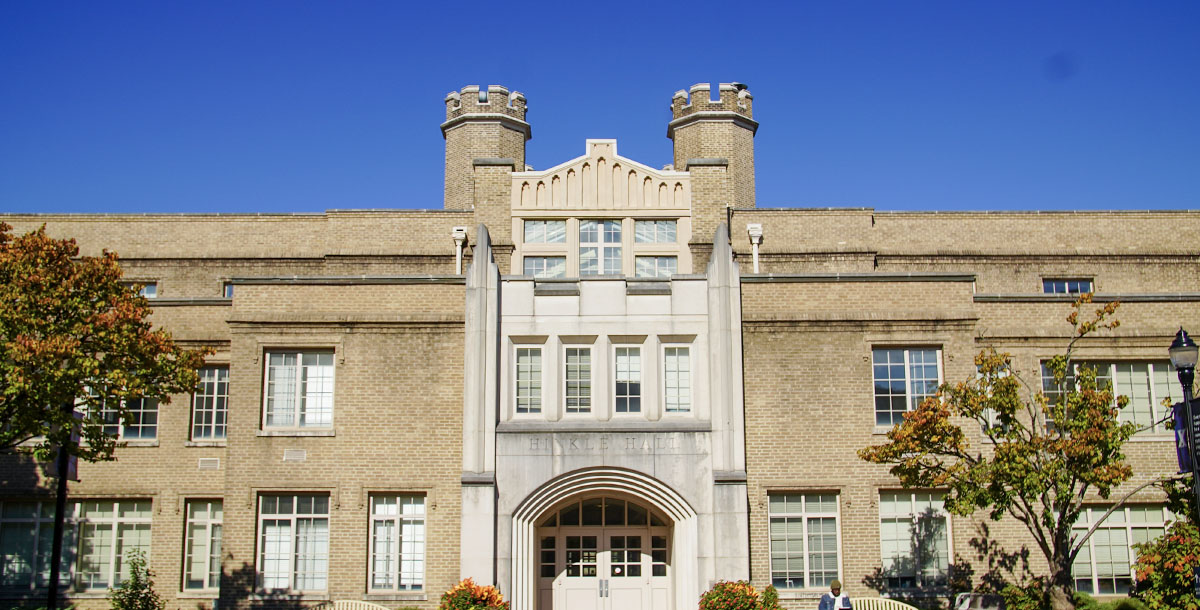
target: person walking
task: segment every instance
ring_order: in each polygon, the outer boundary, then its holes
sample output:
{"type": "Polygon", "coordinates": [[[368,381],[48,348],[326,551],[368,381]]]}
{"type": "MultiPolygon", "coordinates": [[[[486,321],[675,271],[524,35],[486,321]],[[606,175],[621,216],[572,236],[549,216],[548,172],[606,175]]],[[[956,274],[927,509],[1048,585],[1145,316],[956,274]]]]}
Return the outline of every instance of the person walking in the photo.
{"type": "Polygon", "coordinates": [[[848,596],[841,594],[841,584],[839,580],[835,579],[831,582],[830,588],[830,592],[822,595],[819,603],[818,610],[852,610],[853,607],[848,596]]]}

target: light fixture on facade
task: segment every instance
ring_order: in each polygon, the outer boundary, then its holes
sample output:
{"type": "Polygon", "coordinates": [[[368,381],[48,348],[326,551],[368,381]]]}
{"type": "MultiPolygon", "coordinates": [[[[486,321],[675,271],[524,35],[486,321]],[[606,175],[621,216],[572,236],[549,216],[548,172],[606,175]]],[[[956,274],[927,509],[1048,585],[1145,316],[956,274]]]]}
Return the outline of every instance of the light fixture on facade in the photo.
{"type": "Polygon", "coordinates": [[[749,223],[747,226],[747,231],[753,250],[753,271],[755,274],[759,273],[759,247],[763,240],[763,229],[761,223],[749,223]]]}
{"type": "Polygon", "coordinates": [[[452,228],[452,237],[455,243],[456,253],[456,274],[462,274],[462,260],[464,247],[467,243],[467,228],[463,226],[456,226],[452,228]]]}

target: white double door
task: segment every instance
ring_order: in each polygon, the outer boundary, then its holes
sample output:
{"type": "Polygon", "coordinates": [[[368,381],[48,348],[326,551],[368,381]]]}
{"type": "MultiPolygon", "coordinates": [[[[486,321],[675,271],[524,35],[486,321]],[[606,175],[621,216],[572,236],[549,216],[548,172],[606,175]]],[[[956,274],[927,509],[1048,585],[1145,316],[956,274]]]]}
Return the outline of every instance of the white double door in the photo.
{"type": "Polygon", "coordinates": [[[562,568],[555,576],[553,590],[553,609],[558,610],[649,610],[652,606],[652,580],[666,580],[652,577],[651,537],[649,528],[602,528],[594,527],[572,528],[564,527],[559,530],[559,541],[563,559],[562,568]]]}

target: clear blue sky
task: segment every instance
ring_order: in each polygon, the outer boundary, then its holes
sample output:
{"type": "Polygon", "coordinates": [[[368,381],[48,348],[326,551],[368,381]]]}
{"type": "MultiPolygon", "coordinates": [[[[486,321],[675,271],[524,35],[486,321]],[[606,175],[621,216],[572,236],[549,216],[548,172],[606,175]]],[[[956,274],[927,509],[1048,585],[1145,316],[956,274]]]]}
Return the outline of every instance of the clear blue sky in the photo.
{"type": "Polygon", "coordinates": [[[533,131],[526,163],[542,169],[582,154],[585,138],[618,138],[620,154],[658,168],[672,161],[666,126],[672,93],[698,82],[744,81],[755,97],[758,205],[763,206],[868,206],[883,210],[1200,208],[1200,1],[1048,2],[895,1],[618,3],[456,2],[439,9],[434,3],[273,1],[203,2],[0,2],[0,212],[308,212],[336,208],[440,208],[442,204],[444,94],[467,84],[501,84],[526,94],[533,131]]]}

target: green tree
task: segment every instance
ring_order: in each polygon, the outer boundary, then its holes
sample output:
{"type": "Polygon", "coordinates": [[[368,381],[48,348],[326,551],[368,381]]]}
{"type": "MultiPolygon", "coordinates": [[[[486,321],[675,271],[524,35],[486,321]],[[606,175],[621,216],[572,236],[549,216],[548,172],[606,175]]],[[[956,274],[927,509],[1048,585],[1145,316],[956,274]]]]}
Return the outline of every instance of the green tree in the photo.
{"type": "Polygon", "coordinates": [[[139,549],[132,549],[125,555],[125,573],[119,587],[115,589],[109,589],[108,597],[112,610],[164,610],[166,603],[154,589],[153,572],[147,568],[145,554],[139,549]]]}
{"type": "Polygon", "coordinates": [[[75,240],[49,238],[44,227],[22,236],[12,236],[10,226],[0,222],[0,423],[0,453],[24,451],[46,460],[60,447],[86,461],[110,459],[117,440],[105,432],[100,408],[115,409],[121,421],[129,416],[125,402],[145,397],[167,402],[170,394],[191,391],[197,382],[197,370],[208,350],[191,351],[177,346],[166,331],[153,329],[147,318],[151,312],[148,302],[123,282],[117,255],[106,251],[98,257],[80,257],[75,240]],[[77,425],[71,406],[82,404],[87,416],[77,425]],[[77,427],[82,442],[72,441],[72,431],[77,427]]]}
{"type": "Polygon", "coordinates": [[[1115,487],[1132,476],[1121,447],[1138,430],[1134,424],[1118,422],[1118,413],[1128,402],[1097,383],[1095,370],[1071,361],[1077,343],[1090,334],[1119,326],[1112,318],[1118,304],[1113,302],[1097,309],[1089,320],[1081,320],[1081,311],[1092,295],[1082,295],[1067,318],[1074,331],[1065,353],[1046,363],[1058,391],[1049,396],[1024,384],[1012,369],[1010,356],[988,348],[976,356],[977,377],[955,384],[945,384],[888,433],[888,443],[859,450],[862,460],[892,466],[890,470],[906,487],[947,489],[945,507],[951,513],[966,516],[983,509],[995,520],[1008,515],[1026,527],[1049,566],[1049,573],[1038,581],[1043,605],[1062,610],[1075,608],[1071,566],[1086,537],[1074,536],[1072,530],[1081,512],[1083,500],[1091,491],[1106,499],[1115,487]],[[967,422],[981,430],[981,447],[971,447],[971,435],[962,428],[967,422]]]}
{"type": "Polygon", "coordinates": [[[1168,508],[1181,518],[1169,525],[1165,535],[1146,543],[1136,545],[1137,557],[1134,567],[1137,581],[1134,596],[1142,601],[1151,610],[1200,610],[1200,601],[1194,596],[1193,579],[1193,569],[1200,565],[1200,533],[1193,518],[1195,514],[1193,495],[1189,480],[1171,480],[1164,485],[1168,498],[1168,508]]]}

